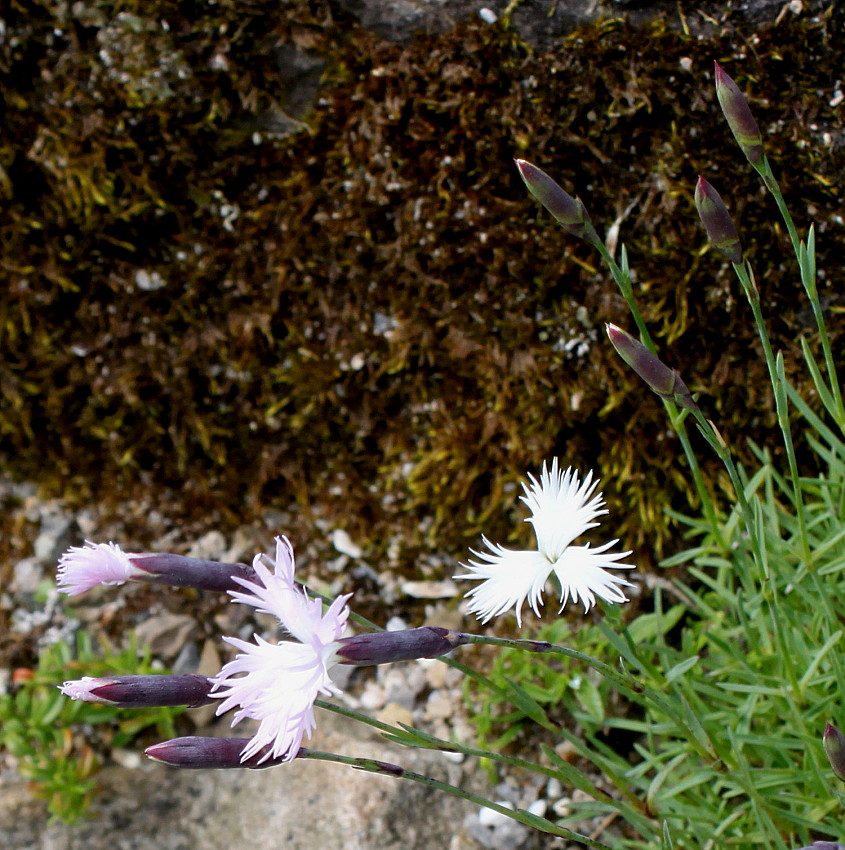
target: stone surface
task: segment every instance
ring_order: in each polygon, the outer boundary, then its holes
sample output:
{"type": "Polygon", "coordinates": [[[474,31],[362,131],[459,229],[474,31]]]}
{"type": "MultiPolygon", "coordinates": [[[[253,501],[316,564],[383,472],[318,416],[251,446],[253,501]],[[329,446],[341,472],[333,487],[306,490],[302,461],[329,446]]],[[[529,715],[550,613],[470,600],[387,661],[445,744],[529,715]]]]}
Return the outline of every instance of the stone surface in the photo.
{"type": "Polygon", "coordinates": [[[517,0],[368,0],[336,0],[335,5],[342,13],[351,15],[361,26],[391,41],[403,42],[422,32],[431,34],[444,32],[462,20],[475,17],[494,25],[507,22],[509,9],[510,23],[522,39],[540,49],[549,49],[562,37],[578,27],[588,25],[603,18],[625,16],[635,25],[664,14],[680,26],[689,26],[693,31],[706,24],[713,25],[730,14],[753,26],[766,26],[786,14],[815,14],[830,5],[829,0],[739,0],[705,0],[683,8],[684,22],[680,20],[678,3],[674,0],[517,0]]]}
{"type": "MultiPolygon", "coordinates": [[[[181,771],[143,760],[137,771],[112,765],[98,775],[104,789],[94,806],[94,818],[73,826],[49,822],[44,804],[31,796],[21,779],[8,772],[0,777],[0,830],[6,850],[188,850],[228,850],[245,846],[253,850],[323,850],[427,850],[433,846],[447,850],[469,850],[478,846],[464,834],[463,819],[476,814],[476,807],[412,782],[363,773],[341,765],[304,760],[266,770],[181,771]],[[423,811],[437,816],[419,817],[423,811]]],[[[313,748],[360,756],[378,757],[444,780],[483,787],[483,773],[473,761],[459,766],[437,753],[405,750],[385,743],[352,721],[321,711],[313,748]]],[[[219,726],[216,734],[225,734],[226,726],[219,726]]]]}

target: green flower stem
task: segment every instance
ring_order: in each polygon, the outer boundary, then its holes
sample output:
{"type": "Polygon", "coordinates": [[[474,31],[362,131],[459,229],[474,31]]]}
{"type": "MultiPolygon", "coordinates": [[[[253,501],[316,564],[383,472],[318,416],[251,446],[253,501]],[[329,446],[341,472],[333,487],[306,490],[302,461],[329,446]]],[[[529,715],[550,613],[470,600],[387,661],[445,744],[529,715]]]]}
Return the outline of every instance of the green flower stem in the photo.
{"type": "Polygon", "coordinates": [[[781,191],[767,158],[764,154],[760,162],[751,164],[761,177],[764,184],[775,200],[788,231],[793,248],[797,255],[800,241],[795,224],[787,207],[781,191]]]}
{"type": "Polygon", "coordinates": [[[319,707],[368,725],[382,733],[389,739],[403,745],[446,752],[451,752],[492,761],[554,778],[568,785],[574,785],[589,794],[596,800],[613,808],[642,830],[648,831],[654,828],[654,824],[645,813],[645,806],[641,798],[624,782],[616,783],[619,790],[629,798],[632,805],[616,799],[595,785],[589,778],[573,767],[572,771],[578,774],[577,778],[554,767],[529,760],[505,755],[499,752],[467,746],[455,741],[447,741],[404,724],[396,727],[338,704],[317,700],[315,704],[319,707]]]}
{"type": "MultiPolygon", "coordinates": [[[[542,641],[503,638],[491,636],[463,634],[469,644],[477,644],[509,647],[533,652],[560,655],[579,661],[614,683],[633,702],[642,705],[649,703],[674,721],[683,732],[690,744],[698,754],[707,759],[718,758],[716,749],[708,739],[706,743],[699,739],[689,727],[682,706],[655,688],[645,684],[642,680],[629,673],[622,673],[598,659],[567,647],[542,641]]],[[[638,657],[636,662],[643,664],[638,657]]]]}
{"type": "MultiPolygon", "coordinates": [[[[722,551],[727,552],[727,546],[723,534],[723,526],[718,520],[713,502],[705,483],[698,459],[691,445],[684,421],[686,414],[664,398],[663,403],[673,429],[679,437],[687,462],[693,476],[693,481],[704,513],[712,534],[722,551]]],[[[621,248],[622,267],[617,264],[604,243],[598,243],[596,247],[609,269],[611,274],[626,302],[638,328],[641,341],[654,355],[657,351],[640,311],[634,295],[625,248],[621,248]]]]}
{"type": "MultiPolygon", "coordinates": [[[[752,555],[760,574],[763,587],[771,593],[771,583],[769,579],[768,563],[764,547],[765,545],[758,522],[758,518],[747,498],[744,484],[729,448],[710,422],[705,417],[697,407],[692,413],[695,418],[699,431],[725,466],[732,484],[742,516],[742,520],[748,534],[752,555]]],[[[756,586],[755,579],[742,569],[739,573],[739,578],[747,592],[754,593],[756,586]]]]}
{"type": "Polygon", "coordinates": [[[575,832],[544,818],[523,810],[512,810],[473,793],[450,784],[403,768],[397,765],[373,759],[346,756],[307,749],[300,752],[300,758],[333,762],[347,765],[363,771],[410,780],[492,810],[523,824],[548,834],[558,836],[596,850],[612,850],[608,846],[589,837],[575,832]]]}
{"type": "Polygon", "coordinates": [[[802,554],[808,569],[812,569],[811,562],[812,557],[808,540],[806,518],[797,462],[789,419],[789,414],[782,358],[779,354],[777,359],[773,352],[760,305],[759,295],[748,260],[741,264],[734,264],[734,269],[752,309],[774,393],[777,416],[783,439],[788,461],[802,548],[802,554]]]}
{"type": "Polygon", "coordinates": [[[636,301],[633,291],[633,286],[630,275],[625,248],[621,248],[622,268],[618,265],[604,243],[598,242],[596,247],[609,269],[619,289],[629,308],[637,326],[643,343],[651,352],[656,354],[656,350],[636,301]]]}
{"type": "Polygon", "coordinates": [[[795,706],[796,701],[800,703],[805,703],[799,675],[796,665],[805,666],[805,660],[793,652],[788,636],[784,632],[780,607],[780,601],[775,589],[776,582],[769,582],[771,593],[766,601],[768,606],[773,629],[776,650],[783,666],[785,667],[790,689],[784,694],[792,709],[793,721],[797,728],[803,729],[809,739],[804,721],[795,706]]]}
{"type": "Polygon", "coordinates": [[[728,545],[724,537],[724,529],[723,524],[719,522],[713,502],[707,489],[701,469],[689,439],[685,423],[686,413],[680,410],[669,400],[663,399],[663,404],[673,428],[678,436],[691,471],[696,489],[705,518],[709,526],[712,537],[723,552],[728,552],[728,545]]]}
{"type": "Polygon", "coordinates": [[[829,390],[833,396],[835,410],[831,411],[840,428],[845,429],[845,411],[834,358],[819,298],[815,277],[815,242],[814,229],[811,227],[806,244],[801,240],[778,183],[767,159],[764,154],[761,163],[752,165],[761,177],[765,186],[775,200],[789,234],[792,246],[798,261],[801,279],[812,308],[824,355],[829,383],[829,390]]]}
{"type": "Polygon", "coordinates": [[[501,646],[529,651],[537,653],[547,653],[559,655],[574,659],[596,671],[625,690],[628,695],[635,696],[642,692],[642,684],[631,674],[621,673],[609,665],[593,657],[567,647],[550,643],[545,641],[506,638],[482,635],[463,634],[468,644],[501,646]]]}

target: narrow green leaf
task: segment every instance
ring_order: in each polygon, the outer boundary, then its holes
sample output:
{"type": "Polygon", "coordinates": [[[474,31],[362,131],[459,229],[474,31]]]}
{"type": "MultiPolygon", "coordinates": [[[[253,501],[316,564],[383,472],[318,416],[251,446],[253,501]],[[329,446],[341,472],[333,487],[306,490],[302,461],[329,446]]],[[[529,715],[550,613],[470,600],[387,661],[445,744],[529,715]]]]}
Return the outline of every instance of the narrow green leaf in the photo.
{"type": "Polygon", "coordinates": [[[542,727],[554,732],[558,732],[558,726],[551,721],[539,703],[535,700],[518,684],[510,678],[503,677],[508,686],[507,690],[510,701],[528,717],[542,727]]]}

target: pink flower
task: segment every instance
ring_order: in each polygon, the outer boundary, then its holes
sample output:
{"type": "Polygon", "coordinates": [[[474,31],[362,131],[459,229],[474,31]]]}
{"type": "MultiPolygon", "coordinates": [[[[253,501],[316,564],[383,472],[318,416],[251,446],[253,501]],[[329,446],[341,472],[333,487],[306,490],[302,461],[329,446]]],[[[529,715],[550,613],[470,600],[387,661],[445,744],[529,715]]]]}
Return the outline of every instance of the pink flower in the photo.
{"type": "Polygon", "coordinates": [[[223,563],[173,554],[144,552],[126,553],[113,543],[98,544],[87,541],[84,547],[71,547],[59,560],[58,587],[70,596],[80,594],[99,584],[121,584],[127,580],[139,580],[145,582],[208,590],[225,591],[238,588],[237,578],[252,580],[256,576],[252,569],[242,564],[223,563]]]}
{"type": "Polygon", "coordinates": [[[257,635],[253,644],[230,636],[223,639],[241,651],[213,680],[215,688],[210,695],[224,700],[216,710],[219,715],[237,706],[232,726],[247,718],[259,721],[259,729],[241,752],[241,760],[246,761],[266,748],[258,762],[281,757],[287,762],[295,758],[305,736],[309,738],[315,726],[314,702],[320,695],[329,696],[342,693],[330,677],[330,671],[338,663],[337,648],[346,626],[349,610],[346,603],[351,594],[339,597],[324,611],[320,600],[312,599],[294,583],[294,559],[292,546],[286,537],[276,538],[274,574],[262,563],[263,555],[256,556],[252,565],[263,586],[238,578],[245,591],[230,591],[234,601],[253,606],[258,612],[273,614],[293,639],[270,643],[257,635]]]}
{"type": "Polygon", "coordinates": [[[72,547],[62,555],[58,567],[57,583],[60,590],[71,596],[80,594],[100,584],[111,585],[119,585],[135,577],[144,575],[144,571],[134,566],[129,559],[136,556],[122,552],[119,546],[110,542],[96,544],[86,540],[84,547],[72,547]]]}

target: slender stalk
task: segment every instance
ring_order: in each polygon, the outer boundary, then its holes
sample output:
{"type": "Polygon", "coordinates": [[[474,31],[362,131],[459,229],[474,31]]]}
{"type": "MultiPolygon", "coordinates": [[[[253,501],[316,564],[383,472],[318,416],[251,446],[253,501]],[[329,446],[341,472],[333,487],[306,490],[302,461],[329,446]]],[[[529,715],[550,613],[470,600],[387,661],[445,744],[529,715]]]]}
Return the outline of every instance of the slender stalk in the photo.
{"type": "Polygon", "coordinates": [[[761,177],[765,186],[773,197],[777,205],[788,231],[793,249],[797,255],[800,241],[795,224],[785,202],[778,182],[775,177],[767,158],[764,154],[760,162],[751,164],[761,177]]]}
{"type": "Polygon", "coordinates": [[[639,331],[642,341],[652,353],[656,353],[656,349],[638,306],[633,292],[633,288],[623,245],[622,252],[624,269],[618,265],[604,243],[600,242],[595,246],[607,265],[629,308],[639,331]]]}
{"type": "MultiPolygon", "coordinates": [[[[723,551],[727,551],[727,545],[724,539],[722,526],[719,522],[697,458],[690,442],[684,422],[685,414],[669,401],[664,398],[663,403],[673,429],[679,437],[686,459],[693,476],[693,481],[704,513],[714,538],[723,551]]],[[[641,341],[652,353],[656,354],[656,349],[635,298],[624,247],[622,247],[622,268],[618,265],[604,243],[599,242],[596,247],[608,267],[610,272],[629,308],[639,331],[641,341]]]]}
{"type": "Polygon", "coordinates": [[[537,653],[549,653],[569,657],[594,669],[603,676],[618,685],[632,695],[641,693],[643,689],[641,683],[631,674],[621,673],[609,665],[593,657],[580,652],[571,648],[542,641],[506,638],[484,635],[464,634],[468,644],[501,646],[519,649],[537,653]]]}
{"type": "Polygon", "coordinates": [[[589,837],[575,832],[544,818],[521,809],[513,810],[507,808],[478,795],[443,781],[408,770],[397,765],[372,759],[346,756],[307,749],[300,751],[299,758],[333,762],[347,765],[363,771],[410,780],[489,809],[523,824],[548,834],[558,836],[596,850],[613,850],[610,847],[589,837]]]}
{"type": "Polygon", "coordinates": [[[815,235],[812,227],[806,243],[801,240],[778,183],[765,154],[760,164],[752,164],[761,177],[765,186],[775,200],[790,237],[792,247],[798,261],[801,279],[812,308],[824,355],[826,367],[828,373],[829,389],[833,396],[835,407],[835,417],[840,428],[845,428],[845,408],[836,369],[836,362],[834,358],[819,298],[815,277],[815,235]]]}
{"type": "Polygon", "coordinates": [[[741,264],[733,264],[735,272],[742,286],[752,310],[774,394],[778,422],[781,430],[789,466],[797,518],[799,525],[804,560],[811,570],[811,554],[808,541],[806,519],[797,462],[789,418],[788,404],[784,385],[785,377],[773,352],[761,308],[759,295],[750,265],[747,260],[741,264]]]}
{"type": "Polygon", "coordinates": [[[578,773],[578,781],[574,783],[572,774],[568,775],[557,768],[529,760],[479,748],[467,746],[455,741],[447,741],[403,724],[401,729],[339,704],[318,700],[314,703],[319,707],[370,726],[383,734],[389,739],[405,746],[457,753],[470,757],[485,759],[505,765],[548,776],[568,784],[575,785],[590,794],[594,799],[615,809],[645,834],[655,826],[646,813],[642,799],[623,784],[617,783],[617,788],[630,800],[632,805],[616,799],[595,785],[595,783],[575,768],[571,769],[578,773]]]}
{"type": "Polygon", "coordinates": [[[752,542],[752,548],[760,566],[764,565],[764,560],[753,512],[745,494],[745,489],[731,452],[728,446],[699,409],[695,409],[692,413],[696,420],[699,431],[720,459],[727,471],[736,495],[747,531],[752,542]]]}

